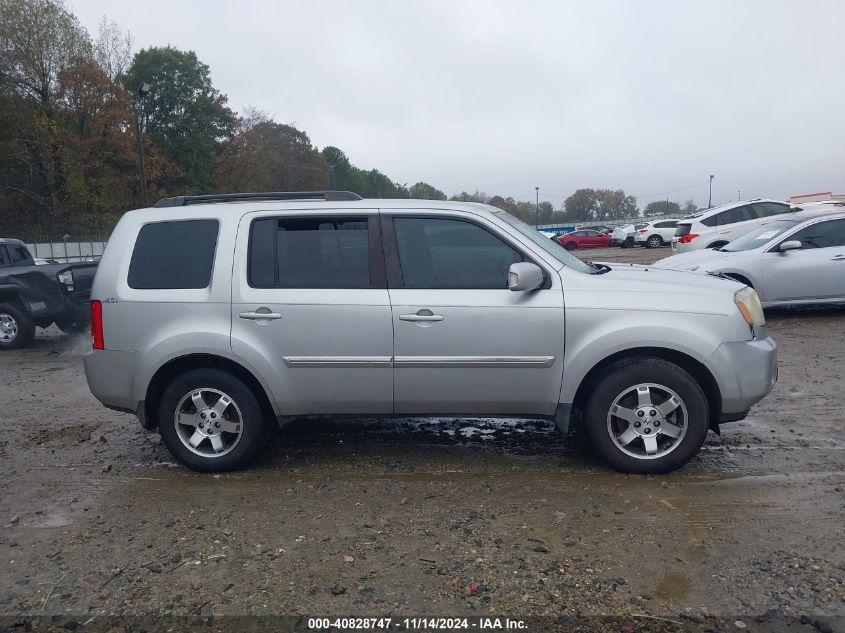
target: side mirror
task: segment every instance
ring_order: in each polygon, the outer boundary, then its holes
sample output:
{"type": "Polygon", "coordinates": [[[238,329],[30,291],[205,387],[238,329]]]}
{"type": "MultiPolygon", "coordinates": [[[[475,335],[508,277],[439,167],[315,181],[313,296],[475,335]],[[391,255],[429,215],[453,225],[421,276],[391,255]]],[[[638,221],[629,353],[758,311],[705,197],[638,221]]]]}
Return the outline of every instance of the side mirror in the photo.
{"type": "Polygon", "coordinates": [[[782,252],[792,250],[798,250],[803,248],[802,242],[798,240],[790,240],[783,242],[779,245],[778,250],[782,252]]]}
{"type": "Polygon", "coordinates": [[[514,291],[528,291],[537,289],[543,284],[544,280],[543,273],[539,266],[529,262],[519,262],[511,265],[509,270],[508,281],[509,290],[514,291]]]}

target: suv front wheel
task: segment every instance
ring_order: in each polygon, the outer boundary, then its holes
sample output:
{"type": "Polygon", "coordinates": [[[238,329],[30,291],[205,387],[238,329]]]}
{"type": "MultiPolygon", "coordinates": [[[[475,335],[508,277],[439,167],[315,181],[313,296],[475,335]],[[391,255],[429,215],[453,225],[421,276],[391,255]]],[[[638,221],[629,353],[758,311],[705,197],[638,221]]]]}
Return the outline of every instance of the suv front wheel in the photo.
{"type": "Polygon", "coordinates": [[[593,446],[615,470],[628,473],[666,473],[682,467],[698,452],[705,439],[708,427],[709,409],[706,397],[696,380],[678,365],[658,358],[624,360],[608,368],[600,378],[587,404],[585,421],[587,434],[593,446]]]}
{"type": "Polygon", "coordinates": [[[202,368],[191,370],[179,376],[164,390],[159,407],[159,425],[162,441],[176,459],[193,470],[204,472],[217,472],[235,470],[248,466],[263,449],[271,427],[256,396],[250,387],[230,373],[217,369],[202,368]]]}

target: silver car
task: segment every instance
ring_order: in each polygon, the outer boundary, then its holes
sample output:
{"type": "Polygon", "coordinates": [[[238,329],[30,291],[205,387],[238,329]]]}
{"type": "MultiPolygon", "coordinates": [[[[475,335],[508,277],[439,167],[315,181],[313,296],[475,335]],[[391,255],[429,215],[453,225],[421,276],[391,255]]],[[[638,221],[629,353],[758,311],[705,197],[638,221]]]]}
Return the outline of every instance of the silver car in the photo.
{"type": "Polygon", "coordinates": [[[802,211],[774,217],[736,240],[720,248],[683,253],[658,261],[655,266],[663,268],[724,275],[738,280],[756,290],[764,307],[774,306],[845,302],[845,210],[842,206],[820,205],[807,205],[802,211]]]}
{"type": "Polygon", "coordinates": [[[564,433],[576,424],[613,468],[628,472],[667,472],[682,466],[697,453],[709,428],[745,417],[750,407],[770,391],[776,379],[776,343],[769,337],[756,292],[732,280],[636,266],[583,263],[551,240],[499,209],[480,204],[413,200],[365,200],[343,191],[283,194],[236,194],[174,198],[123,215],[109,240],[92,291],[92,350],[84,358],[90,391],[107,407],[136,414],[145,429],[158,429],[166,446],[182,464],[203,472],[241,468],[256,458],[273,426],[298,416],[509,416],[553,419],[564,433]]]}

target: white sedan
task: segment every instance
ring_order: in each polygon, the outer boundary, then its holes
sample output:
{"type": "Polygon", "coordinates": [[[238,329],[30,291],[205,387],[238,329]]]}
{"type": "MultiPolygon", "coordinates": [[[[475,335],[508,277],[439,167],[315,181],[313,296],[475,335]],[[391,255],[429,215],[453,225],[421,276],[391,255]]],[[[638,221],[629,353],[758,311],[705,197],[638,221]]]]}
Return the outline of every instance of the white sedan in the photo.
{"type": "Polygon", "coordinates": [[[753,287],[757,292],[764,307],[808,304],[845,302],[845,213],[841,208],[834,214],[830,206],[823,211],[813,210],[801,211],[784,216],[775,217],[734,241],[720,248],[699,250],[672,256],[656,262],[654,267],[728,276],[753,287]]]}

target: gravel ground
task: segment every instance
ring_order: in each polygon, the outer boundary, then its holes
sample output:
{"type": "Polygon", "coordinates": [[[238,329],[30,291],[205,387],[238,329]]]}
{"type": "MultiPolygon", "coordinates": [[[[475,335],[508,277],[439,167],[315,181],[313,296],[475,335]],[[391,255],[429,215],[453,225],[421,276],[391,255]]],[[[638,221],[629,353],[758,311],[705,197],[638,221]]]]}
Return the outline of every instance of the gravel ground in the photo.
{"type": "MultiPolygon", "coordinates": [[[[586,452],[564,444],[547,422],[478,420],[306,422],[286,427],[254,469],[236,474],[198,475],[176,465],[155,435],[142,431],[133,417],[103,409],[88,392],[80,362],[88,341],[66,337],[51,329],[40,334],[33,349],[1,354],[0,469],[4,486],[0,501],[0,629],[29,616],[52,616],[47,623],[107,616],[362,615],[451,615],[546,616],[562,627],[578,622],[583,630],[679,630],[696,626],[756,630],[845,630],[845,458],[845,371],[845,309],[770,311],[770,329],[780,345],[780,379],[772,395],[753,408],[747,420],[725,426],[721,436],[710,433],[704,451],[680,472],[661,478],[615,475],[586,452]]],[[[577,252],[594,261],[649,263],[669,253],[638,248],[577,252]]]]}

